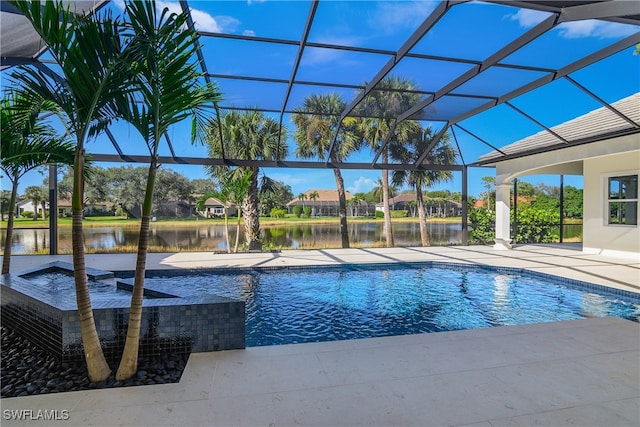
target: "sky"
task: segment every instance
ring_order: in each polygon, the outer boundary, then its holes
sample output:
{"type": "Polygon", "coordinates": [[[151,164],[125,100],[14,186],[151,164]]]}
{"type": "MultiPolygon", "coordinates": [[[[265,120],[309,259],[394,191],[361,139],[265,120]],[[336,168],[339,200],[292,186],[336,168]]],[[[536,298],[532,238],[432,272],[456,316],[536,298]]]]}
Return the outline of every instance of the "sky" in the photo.
{"type": "MultiPolygon", "coordinates": [[[[438,4],[430,1],[323,1],[319,5],[307,41],[396,51],[438,4]]],[[[481,61],[547,17],[546,13],[506,6],[471,2],[454,8],[412,49],[412,53],[456,57],[481,61]]],[[[198,29],[206,32],[299,40],[309,13],[310,1],[191,1],[189,5],[198,29]]],[[[514,54],[504,59],[504,63],[559,68],[638,31],[637,27],[600,21],[582,21],[562,24],[514,54]]],[[[272,78],[288,81],[299,48],[293,45],[275,45],[250,41],[202,37],[203,52],[209,73],[272,78]]],[[[540,126],[503,104],[458,123],[481,140],[460,129],[454,131],[465,164],[493,150],[485,142],[499,148],[541,131],[540,126]]],[[[360,86],[372,78],[390,58],[386,55],[306,47],[295,78],[299,80],[360,86]]],[[[551,127],[600,107],[599,103],[566,80],[562,79],[515,98],[512,103],[546,126],[551,127]]],[[[630,48],[574,73],[570,76],[608,103],[640,91],[640,58],[630,48]]],[[[222,93],[222,107],[252,106],[279,111],[283,106],[286,84],[269,84],[219,78],[215,79],[222,93]]],[[[412,80],[421,90],[434,91],[469,69],[467,65],[442,61],[422,61],[406,57],[399,62],[393,73],[412,80]]],[[[460,86],[456,91],[466,94],[503,94],[542,75],[538,72],[491,68],[475,79],[460,86]]],[[[311,189],[334,189],[335,182],[332,170],[279,168],[262,170],[267,176],[290,185],[295,195],[311,189]]],[[[190,144],[188,125],[178,125],[168,131],[177,156],[206,157],[207,148],[190,144]]],[[[380,171],[343,170],[345,186],[351,193],[371,191],[380,177],[380,171]]],[[[470,106],[456,104],[456,99],[442,99],[432,105],[421,124],[437,130],[443,126],[442,115],[470,106]]],[[[112,130],[119,144],[130,154],[148,154],[136,131],[124,125],[115,125],[112,130]]],[[[469,168],[469,195],[478,196],[484,189],[482,177],[496,175],[493,168],[469,168]]],[[[311,85],[294,85],[286,106],[288,110],[300,105],[306,96],[326,89],[311,85]]],[[[115,154],[115,150],[105,136],[87,143],[88,152],[115,154]]],[[[193,179],[207,177],[204,167],[165,165],[193,179]]],[[[289,160],[297,160],[294,155],[293,125],[289,114],[284,114],[283,124],[288,130],[289,160]]],[[[461,174],[455,173],[452,181],[434,186],[432,190],[461,191],[461,174]]],[[[520,179],[536,184],[559,185],[559,177],[537,175],[520,179]]],[[[33,171],[22,179],[20,189],[41,184],[43,175],[33,171]]],[[[370,149],[351,155],[348,161],[369,162],[374,158],[370,149]]],[[[347,103],[356,95],[355,89],[337,88],[347,103]]],[[[168,7],[170,11],[180,11],[178,2],[157,1],[158,7],[168,7]]],[[[567,177],[564,184],[582,187],[582,177],[567,177]]],[[[122,1],[113,1],[108,6],[117,15],[122,14],[122,1]]],[[[2,178],[1,189],[10,189],[9,180],[2,178]]],[[[163,144],[160,155],[170,155],[167,146],[163,144]]],[[[2,85],[8,86],[6,72],[2,72],[2,85]]],[[[99,164],[103,167],[122,166],[118,164],[99,164]]],[[[266,114],[278,120],[280,114],[266,114]]]]}

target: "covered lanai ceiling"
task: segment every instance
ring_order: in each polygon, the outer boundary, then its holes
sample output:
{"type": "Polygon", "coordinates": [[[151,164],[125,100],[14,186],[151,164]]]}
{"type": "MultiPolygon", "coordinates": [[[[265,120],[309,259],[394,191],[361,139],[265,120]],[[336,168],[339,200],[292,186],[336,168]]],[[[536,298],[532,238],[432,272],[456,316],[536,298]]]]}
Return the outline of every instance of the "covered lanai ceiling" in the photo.
{"type": "MultiPolygon", "coordinates": [[[[450,170],[476,164],[479,155],[506,145],[496,134],[525,122],[533,134],[542,129],[562,144],[572,144],[571,136],[558,135],[551,127],[604,105],[617,125],[622,118],[624,126],[615,132],[639,133],[640,125],[610,105],[615,101],[640,90],[638,78],[615,99],[603,95],[602,84],[618,80],[615,62],[609,59],[618,55],[632,55],[632,48],[640,42],[640,3],[633,1],[546,1],[340,2],[336,1],[256,2],[212,2],[183,0],[178,3],[158,2],[176,10],[189,11],[201,36],[200,62],[208,78],[217,83],[225,99],[218,106],[220,110],[259,110],[278,119],[282,126],[293,128],[289,118],[307,95],[337,92],[347,103],[339,118],[365,114],[359,107],[366,95],[375,95],[385,77],[394,76],[412,81],[412,104],[391,113],[394,126],[406,120],[416,120],[435,129],[434,143],[447,131],[460,152],[458,164],[450,170]],[[548,107],[584,101],[585,107],[573,116],[550,120],[532,106],[541,104],[526,97],[536,92],[548,107]],[[490,132],[481,124],[498,109],[518,119],[496,122],[490,132]],[[595,68],[602,76],[595,81],[580,74],[595,68]],[[597,41],[586,44],[580,39],[588,31],[597,41]],[[566,86],[574,95],[567,98],[566,86]]],[[[246,159],[208,159],[206,155],[193,156],[180,136],[168,137],[161,163],[254,165],[272,167],[333,167],[365,169],[427,167],[422,164],[431,146],[414,165],[381,164],[380,151],[363,152],[341,163],[302,161],[291,154],[281,162],[253,161],[246,159]]],[[[47,62],[38,39],[3,0],[2,5],[2,67],[33,61],[38,57],[47,62]]],[[[141,147],[115,136],[107,143],[88,147],[96,161],[123,161],[142,162],[148,159],[141,147]]],[[[77,2],[82,8],[103,6],[103,2],[77,2]]],[[[627,73],[640,73],[638,57],[627,73]]],[[[118,12],[118,4],[107,4],[118,12]]]]}

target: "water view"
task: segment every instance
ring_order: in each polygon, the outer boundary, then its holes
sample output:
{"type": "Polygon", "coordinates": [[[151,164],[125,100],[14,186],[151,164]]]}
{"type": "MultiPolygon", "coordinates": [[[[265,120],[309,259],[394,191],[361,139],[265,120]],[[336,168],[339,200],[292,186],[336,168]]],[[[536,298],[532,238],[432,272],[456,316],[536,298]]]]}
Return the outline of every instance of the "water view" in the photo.
{"type": "MultiPolygon", "coordinates": [[[[175,251],[226,251],[225,233],[223,224],[202,224],[192,223],[168,226],[158,223],[152,225],[150,236],[150,250],[154,252],[175,251]]],[[[321,224],[292,224],[272,226],[263,225],[264,249],[303,249],[336,248],[340,247],[339,224],[323,223],[321,224]]],[[[138,240],[138,226],[85,227],[84,232],[86,249],[91,252],[135,252],[138,240]]],[[[48,253],[50,242],[49,229],[14,229],[12,248],[12,254],[48,253]]],[[[353,246],[366,247],[384,246],[383,222],[353,222],[349,223],[350,241],[353,246]]],[[[462,245],[461,223],[428,222],[428,230],[432,246],[462,245]]],[[[399,222],[392,225],[396,246],[420,246],[419,224],[415,222],[399,222]]],[[[58,232],[58,253],[71,253],[71,227],[61,227],[58,232]]],[[[565,241],[580,241],[582,225],[565,226],[564,233],[565,241]]],[[[235,225],[230,227],[230,244],[234,246],[236,231],[235,225]]],[[[0,244],[4,247],[6,235],[4,231],[0,235],[0,244]]],[[[244,231],[242,226],[240,232],[240,242],[244,242],[244,231]]]]}
{"type": "MultiPolygon", "coordinates": [[[[226,251],[225,229],[223,224],[191,224],[170,226],[159,224],[152,224],[150,235],[150,250],[155,251],[226,251]]],[[[307,249],[340,247],[341,242],[338,223],[325,223],[321,224],[293,224],[273,226],[263,225],[263,243],[265,249],[307,249]]],[[[109,226],[107,227],[84,227],[85,247],[92,252],[135,252],[138,241],[138,226],[109,226]]],[[[50,245],[49,229],[15,229],[13,235],[12,254],[47,253],[50,245]]],[[[384,245],[383,222],[354,222],[349,224],[350,240],[354,246],[371,247],[384,245]]],[[[427,223],[432,245],[462,245],[461,223],[427,223]]],[[[394,238],[397,246],[420,246],[420,232],[418,223],[403,222],[393,224],[394,238]]],[[[71,227],[61,227],[58,231],[58,245],[59,253],[71,253],[71,227]]],[[[230,244],[234,245],[236,233],[235,225],[230,227],[230,244]]],[[[244,242],[244,228],[240,227],[240,242],[244,242]]],[[[6,234],[3,232],[0,237],[3,248],[6,234]]]]}

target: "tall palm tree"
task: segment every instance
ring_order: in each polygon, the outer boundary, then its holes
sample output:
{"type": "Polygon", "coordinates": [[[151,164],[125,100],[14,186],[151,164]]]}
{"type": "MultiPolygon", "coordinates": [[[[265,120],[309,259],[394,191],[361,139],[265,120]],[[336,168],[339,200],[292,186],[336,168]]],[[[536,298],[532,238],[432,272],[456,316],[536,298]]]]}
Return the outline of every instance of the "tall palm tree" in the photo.
{"type": "MultiPolygon", "coordinates": [[[[335,134],[338,129],[340,115],[346,105],[339,94],[335,93],[322,95],[311,95],[305,99],[302,105],[293,116],[293,121],[296,126],[294,137],[297,143],[296,156],[304,158],[317,158],[324,161],[327,156],[335,134]]],[[[354,119],[347,118],[343,121],[342,130],[338,135],[334,149],[329,160],[337,162],[345,159],[352,153],[359,150],[361,139],[357,136],[354,119]]],[[[346,194],[342,174],[338,168],[333,168],[339,199],[339,213],[342,248],[350,247],[349,240],[346,207],[346,194]]]]}
{"type": "Polygon", "coordinates": [[[29,171],[41,165],[50,163],[73,164],[75,152],[73,144],[69,141],[57,137],[54,129],[38,120],[38,113],[41,108],[41,104],[24,103],[25,99],[20,99],[17,94],[11,94],[1,101],[0,114],[1,119],[0,128],[1,132],[0,143],[0,168],[12,184],[12,188],[9,203],[8,218],[2,268],[2,274],[8,274],[10,270],[11,248],[18,184],[21,177],[29,171]]]}
{"type": "MultiPolygon", "coordinates": [[[[381,159],[382,163],[389,163],[389,153],[394,147],[407,141],[410,135],[414,134],[419,126],[415,121],[406,120],[397,125],[392,136],[387,145],[383,148],[384,140],[392,128],[395,118],[403,112],[407,110],[418,101],[418,95],[412,92],[406,92],[416,89],[414,84],[408,80],[393,76],[389,76],[382,80],[370,94],[365,97],[359,107],[361,115],[365,118],[360,120],[360,127],[365,139],[373,150],[377,152],[382,148],[381,159]]],[[[384,228],[387,247],[393,247],[394,245],[389,205],[389,171],[383,168],[382,173],[383,212],[385,224],[384,228]]]]}
{"type": "Polygon", "coordinates": [[[315,217],[316,212],[315,211],[315,203],[318,198],[319,198],[319,193],[315,190],[311,192],[310,193],[308,196],[309,200],[313,201],[313,209],[312,213],[315,217]]]}
{"type": "MultiPolygon", "coordinates": [[[[409,184],[416,190],[416,201],[419,219],[421,238],[421,244],[428,247],[430,243],[426,223],[426,214],[423,193],[423,189],[430,187],[437,183],[449,181],[453,179],[452,171],[429,170],[427,165],[453,165],[457,157],[455,149],[450,143],[448,134],[444,134],[426,157],[423,163],[426,169],[406,171],[397,170],[393,172],[392,181],[395,185],[409,184]]],[[[421,156],[431,143],[434,137],[431,127],[425,127],[405,145],[397,148],[394,152],[396,159],[406,163],[415,163],[421,156]]]]}
{"type": "Polygon", "coordinates": [[[203,140],[207,121],[206,112],[221,98],[215,86],[208,84],[200,84],[203,77],[197,66],[195,42],[199,36],[195,30],[186,26],[188,15],[170,13],[167,7],[157,17],[155,1],[139,2],[127,2],[126,9],[131,21],[131,40],[128,51],[128,61],[135,64],[131,73],[135,76],[131,84],[135,90],[128,99],[119,106],[127,121],[137,129],[148,146],[151,156],[142,211],[134,282],[129,313],[128,331],[122,358],[116,374],[116,380],[123,380],[134,375],[137,370],[146,261],[149,242],[149,232],[153,203],[153,193],[158,167],[158,152],[160,140],[169,127],[191,117],[193,121],[192,130],[192,141],[203,140]]]}
{"type": "MultiPolygon", "coordinates": [[[[61,2],[19,1],[10,1],[30,22],[48,48],[50,54],[60,67],[62,76],[44,73],[41,69],[29,66],[20,67],[11,74],[12,79],[22,86],[21,91],[25,97],[36,97],[51,101],[64,113],[66,121],[65,126],[76,137],[76,150],[74,164],[74,171],[84,171],[85,155],[85,144],[88,137],[98,135],[118,114],[114,103],[127,89],[125,82],[130,68],[123,63],[124,44],[121,35],[123,26],[111,17],[108,11],[98,18],[75,13],[61,2]]],[[[89,379],[94,382],[106,379],[111,371],[104,356],[95,326],[87,282],[82,221],[84,182],[84,173],[75,173],[74,177],[72,201],[72,242],[75,286],[81,332],[89,379]]]]}
{"type": "MultiPolygon", "coordinates": [[[[265,116],[259,111],[230,111],[221,117],[221,136],[216,125],[212,123],[208,133],[209,157],[214,158],[220,158],[248,160],[281,160],[287,156],[286,133],[286,127],[281,128],[276,120],[265,116]]],[[[242,206],[248,250],[262,250],[261,232],[259,219],[260,213],[259,190],[259,166],[244,166],[240,168],[243,172],[251,172],[250,185],[242,206]]],[[[221,177],[228,168],[216,168],[213,173],[221,177]]]]}

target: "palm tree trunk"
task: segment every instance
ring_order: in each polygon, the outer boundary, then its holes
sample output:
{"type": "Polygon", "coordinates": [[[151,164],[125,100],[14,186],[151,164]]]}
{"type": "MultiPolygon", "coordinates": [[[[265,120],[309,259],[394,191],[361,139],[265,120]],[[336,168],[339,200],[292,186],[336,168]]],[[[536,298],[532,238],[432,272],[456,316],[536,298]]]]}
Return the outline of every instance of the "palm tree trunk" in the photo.
{"type": "Polygon", "coordinates": [[[345,192],[344,183],[340,170],[336,168],[334,172],[338,193],[339,203],[339,212],[340,228],[342,248],[349,248],[350,246],[349,240],[347,219],[346,206],[346,196],[345,192]]]}
{"type": "Polygon", "coordinates": [[[12,240],[12,237],[14,225],[15,207],[17,195],[18,187],[18,178],[13,176],[12,187],[12,192],[10,198],[7,227],[6,233],[5,244],[4,252],[3,257],[2,274],[9,274],[10,270],[10,264],[12,240]]]}
{"type": "Polygon", "coordinates": [[[72,199],[72,244],[75,288],[79,321],[89,380],[93,382],[99,382],[109,377],[111,370],[106,361],[100,343],[95,324],[88,287],[85,259],[83,231],[83,206],[84,182],[84,149],[77,148],[74,164],[74,179],[72,199]]]}
{"type": "Polygon", "coordinates": [[[142,316],[142,309],[147,252],[148,252],[150,223],[153,204],[153,191],[157,170],[157,163],[154,159],[150,164],[149,169],[144,202],[142,208],[142,217],[141,221],[133,289],[130,306],[126,341],[119,367],[116,374],[116,380],[120,381],[132,377],[137,371],[137,367],[142,316]]]}
{"type": "Polygon", "coordinates": [[[422,246],[430,246],[430,244],[427,227],[425,209],[422,190],[422,185],[420,182],[416,184],[416,193],[417,207],[419,219],[420,228],[421,242],[422,246]]]}
{"type": "MultiPolygon", "coordinates": [[[[390,213],[389,198],[389,183],[388,170],[384,169],[386,170],[382,170],[382,179],[383,201],[384,224],[384,228],[386,243],[386,247],[394,247],[394,243],[392,229],[390,213]]],[[[382,156],[382,163],[388,163],[388,149],[384,149],[382,156]]]]}
{"type": "Polygon", "coordinates": [[[225,238],[227,249],[227,253],[231,253],[231,250],[229,236],[229,227],[228,212],[227,207],[225,201],[225,205],[223,208],[224,212],[225,232],[225,238]]]}
{"type": "Polygon", "coordinates": [[[247,194],[243,201],[242,209],[244,216],[245,231],[246,235],[248,250],[262,250],[262,242],[260,236],[259,207],[258,188],[258,172],[257,168],[251,168],[252,173],[247,194]]]}
{"type": "Polygon", "coordinates": [[[238,253],[239,242],[240,232],[241,214],[240,210],[238,210],[237,215],[236,234],[235,238],[235,242],[234,253],[238,253]]]}

